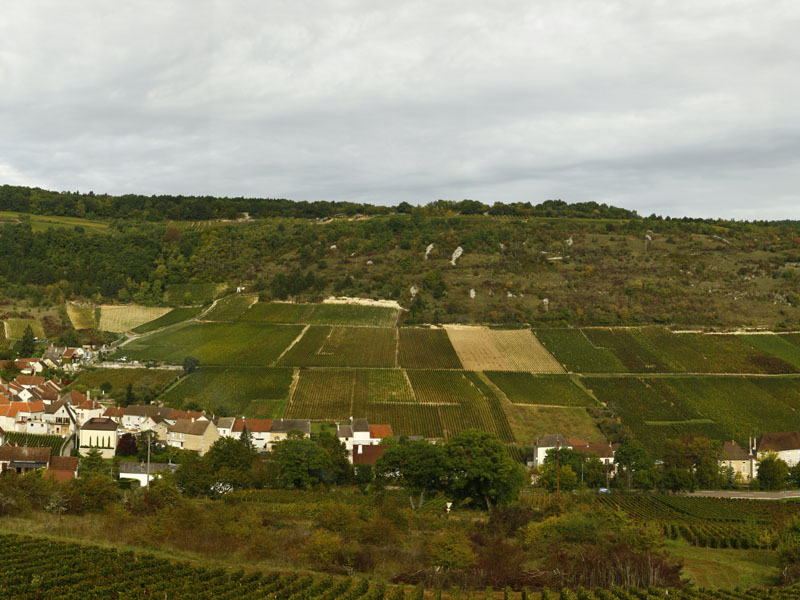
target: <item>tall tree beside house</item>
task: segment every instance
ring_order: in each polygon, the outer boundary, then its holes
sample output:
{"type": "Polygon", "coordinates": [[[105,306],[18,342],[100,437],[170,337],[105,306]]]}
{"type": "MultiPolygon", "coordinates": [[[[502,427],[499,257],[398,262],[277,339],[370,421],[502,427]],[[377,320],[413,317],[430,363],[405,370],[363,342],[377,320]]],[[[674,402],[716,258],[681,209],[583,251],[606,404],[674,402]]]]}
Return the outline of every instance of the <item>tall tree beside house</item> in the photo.
{"type": "Polygon", "coordinates": [[[627,440],[620,445],[615,455],[614,462],[618,465],[625,482],[626,487],[630,489],[638,477],[640,483],[644,483],[643,475],[654,467],[654,461],[641,443],[635,440],[627,440]]]}
{"type": "Polygon", "coordinates": [[[33,356],[35,349],[35,337],[32,329],[29,324],[25,329],[19,345],[19,354],[23,357],[29,357],[33,356]]]}
{"type": "Polygon", "coordinates": [[[323,431],[318,436],[316,440],[318,444],[327,454],[331,463],[329,483],[334,483],[339,485],[351,483],[353,480],[353,465],[349,462],[347,449],[344,443],[339,440],[336,436],[329,432],[323,431]]]}
{"type": "Polygon", "coordinates": [[[331,466],[330,457],[316,442],[310,439],[297,436],[290,433],[286,440],[275,443],[269,457],[278,469],[277,479],[280,486],[285,488],[308,489],[322,482],[326,472],[330,472],[331,466]]]}
{"type": "Polygon", "coordinates": [[[254,452],[254,447],[252,437],[252,435],[247,428],[246,424],[244,424],[240,437],[240,442],[249,450],[254,452]]]}
{"type": "Polygon", "coordinates": [[[80,477],[85,477],[101,475],[105,475],[109,472],[103,460],[101,452],[98,448],[92,447],[86,453],[86,454],[81,461],[79,473],[80,477]]]}
{"type": "Polygon", "coordinates": [[[488,510],[497,505],[503,505],[515,499],[524,485],[525,476],[521,465],[513,460],[502,443],[493,434],[472,429],[460,433],[449,440],[444,447],[445,455],[450,471],[448,479],[451,492],[456,499],[484,503],[488,510]]]}
{"type": "Polygon", "coordinates": [[[423,440],[418,441],[401,441],[401,443],[390,445],[376,463],[376,475],[384,479],[393,479],[409,491],[409,499],[412,509],[417,509],[423,507],[426,491],[441,489],[446,486],[449,469],[443,446],[431,444],[423,440]],[[416,504],[414,498],[418,494],[418,500],[416,504]]]}
{"type": "Polygon", "coordinates": [[[789,474],[789,468],[787,463],[778,457],[777,453],[769,452],[762,458],[758,460],[758,471],[757,478],[760,488],[766,490],[778,490],[786,487],[786,481],[789,474]]]}
{"type": "Polygon", "coordinates": [[[122,456],[132,456],[138,453],[137,441],[135,436],[130,433],[126,433],[120,436],[116,450],[116,454],[122,456]]]}

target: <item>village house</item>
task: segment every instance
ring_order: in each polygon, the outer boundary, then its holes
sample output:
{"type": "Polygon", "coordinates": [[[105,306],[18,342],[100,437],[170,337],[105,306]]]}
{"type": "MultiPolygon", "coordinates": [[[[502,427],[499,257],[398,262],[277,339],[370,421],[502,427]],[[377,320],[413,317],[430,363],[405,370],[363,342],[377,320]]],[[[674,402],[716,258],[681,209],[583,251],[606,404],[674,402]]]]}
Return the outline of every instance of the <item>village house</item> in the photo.
{"type": "Polygon", "coordinates": [[[46,406],[42,419],[47,424],[47,433],[51,435],[60,435],[69,433],[77,429],[77,418],[70,405],[66,400],[59,400],[46,406]]]}
{"type": "Polygon", "coordinates": [[[102,415],[104,417],[110,418],[121,426],[122,426],[123,419],[125,412],[125,408],[121,407],[111,406],[107,407],[102,415]]]}
{"type": "Polygon", "coordinates": [[[63,456],[52,456],[46,471],[45,476],[53,479],[61,483],[65,483],[77,477],[79,464],[79,457],[63,456]]]}
{"type": "MultiPolygon", "coordinates": [[[[144,462],[121,462],[119,467],[120,479],[132,479],[138,481],[140,486],[145,487],[148,482],[148,465],[144,462]]],[[[168,463],[150,463],[149,468],[149,482],[156,478],[160,478],[163,473],[174,473],[179,465],[168,463]]]]}
{"type": "Polygon", "coordinates": [[[269,447],[270,451],[274,444],[287,438],[290,432],[300,433],[304,437],[310,437],[310,420],[306,419],[274,419],[270,431],[269,447]]]}
{"type": "Polygon", "coordinates": [[[174,447],[198,452],[202,457],[219,438],[217,429],[213,422],[205,419],[196,420],[184,419],[180,419],[168,427],[167,436],[167,443],[174,447]]]}
{"type": "Polygon", "coordinates": [[[749,454],[733,440],[723,444],[722,452],[718,462],[721,468],[727,467],[732,469],[734,474],[734,478],[746,483],[751,481],[754,475],[754,458],[749,454]]]}
{"type": "Polygon", "coordinates": [[[118,424],[110,418],[102,417],[96,417],[90,419],[81,425],[80,430],[80,452],[85,455],[91,448],[98,448],[104,458],[113,458],[115,454],[118,441],[118,424]]]}
{"type": "Polygon", "coordinates": [[[163,420],[167,420],[172,413],[173,409],[166,407],[161,407],[153,405],[132,405],[125,408],[121,424],[123,429],[135,432],[141,430],[141,426],[148,417],[157,417],[163,420]]]}
{"type": "Polygon", "coordinates": [[[269,445],[271,437],[271,430],[273,421],[269,419],[241,419],[237,418],[232,429],[231,436],[235,438],[240,438],[246,428],[247,431],[250,435],[254,449],[259,452],[265,452],[269,449],[269,445]]]}
{"type": "Polygon", "coordinates": [[[351,457],[351,461],[354,465],[365,464],[374,465],[377,460],[383,455],[388,446],[384,445],[375,445],[359,444],[354,447],[351,457]]]}
{"type": "Polygon", "coordinates": [[[155,416],[147,416],[140,426],[140,432],[152,431],[156,437],[155,438],[163,441],[167,439],[168,429],[171,423],[157,415],[155,416]]]}
{"type": "Polygon", "coordinates": [[[50,461],[50,448],[45,447],[37,448],[10,446],[0,446],[0,470],[3,473],[9,472],[24,473],[43,468],[47,468],[50,461]]]}
{"type": "Polygon", "coordinates": [[[363,451],[359,452],[358,449],[361,446],[372,446],[379,445],[382,439],[392,436],[392,430],[390,425],[370,425],[367,419],[363,418],[354,419],[351,417],[349,423],[345,425],[339,425],[337,428],[337,437],[345,446],[348,452],[351,462],[354,462],[354,457],[357,452],[363,455],[363,451]]]}
{"type": "Polygon", "coordinates": [[[792,432],[766,433],[759,437],[756,442],[756,457],[761,458],[766,454],[770,452],[774,452],[791,467],[800,462],[800,432],[796,431],[792,432]]]}
{"type": "Polygon", "coordinates": [[[571,448],[572,446],[565,437],[559,434],[547,434],[537,439],[534,446],[534,453],[531,461],[528,461],[528,466],[537,467],[542,465],[548,451],[557,447],[564,448],[571,448]]]}
{"type": "Polygon", "coordinates": [[[237,419],[233,417],[220,417],[215,421],[220,437],[231,437],[233,432],[233,427],[237,419]]]}

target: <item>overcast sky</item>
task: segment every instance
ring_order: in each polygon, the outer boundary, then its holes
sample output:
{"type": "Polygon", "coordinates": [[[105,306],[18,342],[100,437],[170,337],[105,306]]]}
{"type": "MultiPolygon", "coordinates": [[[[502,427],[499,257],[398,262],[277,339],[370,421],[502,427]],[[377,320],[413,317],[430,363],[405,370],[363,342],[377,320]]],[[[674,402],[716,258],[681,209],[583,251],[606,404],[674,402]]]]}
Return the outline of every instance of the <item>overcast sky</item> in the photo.
{"type": "Polygon", "coordinates": [[[796,0],[578,0],[408,1],[142,1],[122,2],[6,0],[0,17],[0,183],[111,193],[168,193],[285,197],[297,200],[347,200],[386,204],[470,198],[487,202],[562,200],[606,202],[648,214],[800,219],[800,3],[796,0]]]}

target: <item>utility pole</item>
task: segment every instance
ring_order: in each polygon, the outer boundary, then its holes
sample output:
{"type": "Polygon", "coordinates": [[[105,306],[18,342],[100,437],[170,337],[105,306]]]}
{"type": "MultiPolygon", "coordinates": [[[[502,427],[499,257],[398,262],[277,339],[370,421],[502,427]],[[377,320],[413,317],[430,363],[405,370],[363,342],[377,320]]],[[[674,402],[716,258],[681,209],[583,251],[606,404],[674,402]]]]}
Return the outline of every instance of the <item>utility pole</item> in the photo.
{"type": "Polygon", "coordinates": [[[557,457],[556,465],[557,467],[557,499],[560,499],[560,441],[557,439],[556,443],[557,457]]]}
{"type": "Polygon", "coordinates": [[[146,479],[146,486],[149,490],[150,478],[150,468],[151,450],[150,445],[151,447],[151,436],[152,430],[147,430],[146,435],[147,433],[147,456],[146,479]]]}

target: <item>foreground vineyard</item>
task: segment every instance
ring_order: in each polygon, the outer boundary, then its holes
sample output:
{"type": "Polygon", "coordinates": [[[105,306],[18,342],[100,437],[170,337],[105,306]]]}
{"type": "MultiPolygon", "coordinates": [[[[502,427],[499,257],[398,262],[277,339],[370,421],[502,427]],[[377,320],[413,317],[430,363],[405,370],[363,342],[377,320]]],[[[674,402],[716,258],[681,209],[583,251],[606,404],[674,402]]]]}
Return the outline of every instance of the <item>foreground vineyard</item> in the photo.
{"type": "Polygon", "coordinates": [[[426,592],[419,587],[413,589],[347,577],[318,576],[296,573],[266,573],[220,568],[198,567],[185,562],[171,561],[144,554],[14,535],[0,535],[0,590],[3,598],[23,600],[79,600],[162,598],[171,600],[194,599],[232,599],[237,598],[299,600],[421,600],[425,597],[452,600],[460,598],[513,598],[549,600],[644,600],[666,599],[693,600],[788,600],[800,597],[800,587],[736,590],[615,589],[590,591],[585,589],[535,592],[506,590],[497,594],[490,590],[478,592],[426,592]]]}

